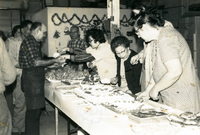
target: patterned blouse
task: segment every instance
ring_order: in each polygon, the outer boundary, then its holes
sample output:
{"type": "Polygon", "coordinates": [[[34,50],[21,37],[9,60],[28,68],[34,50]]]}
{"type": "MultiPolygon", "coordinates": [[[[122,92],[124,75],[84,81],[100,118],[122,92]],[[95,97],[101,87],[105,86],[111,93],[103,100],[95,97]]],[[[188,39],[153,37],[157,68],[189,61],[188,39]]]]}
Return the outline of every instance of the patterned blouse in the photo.
{"type": "Polygon", "coordinates": [[[174,108],[179,109],[183,111],[199,112],[200,110],[200,92],[199,81],[198,77],[196,73],[191,54],[190,49],[187,43],[183,37],[178,31],[171,27],[166,27],[161,30],[158,40],[156,44],[154,44],[154,52],[152,52],[152,60],[154,64],[153,67],[153,76],[155,83],[158,82],[167,71],[166,67],[165,67],[164,63],[171,60],[179,58],[181,62],[183,71],[180,77],[174,84],[160,92],[162,99],[163,103],[168,105],[174,108]]]}

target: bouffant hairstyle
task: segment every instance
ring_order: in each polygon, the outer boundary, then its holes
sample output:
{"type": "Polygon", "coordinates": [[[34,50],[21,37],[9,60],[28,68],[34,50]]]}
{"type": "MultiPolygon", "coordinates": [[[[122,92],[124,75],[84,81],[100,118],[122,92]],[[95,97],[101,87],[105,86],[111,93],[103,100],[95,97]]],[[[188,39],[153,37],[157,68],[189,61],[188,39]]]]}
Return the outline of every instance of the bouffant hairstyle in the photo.
{"type": "Polygon", "coordinates": [[[145,12],[140,15],[135,22],[134,27],[135,28],[139,29],[142,28],[143,24],[144,24],[148,23],[149,24],[153,27],[158,27],[156,26],[163,27],[165,25],[165,21],[161,15],[157,12],[156,11],[154,12],[145,12]]]}
{"type": "Polygon", "coordinates": [[[89,36],[91,36],[94,40],[96,43],[98,41],[100,43],[105,43],[106,41],[105,37],[104,36],[104,32],[102,30],[98,29],[95,29],[93,28],[91,29],[87,31],[86,30],[86,34],[85,39],[88,44],[89,44],[89,36]]]}

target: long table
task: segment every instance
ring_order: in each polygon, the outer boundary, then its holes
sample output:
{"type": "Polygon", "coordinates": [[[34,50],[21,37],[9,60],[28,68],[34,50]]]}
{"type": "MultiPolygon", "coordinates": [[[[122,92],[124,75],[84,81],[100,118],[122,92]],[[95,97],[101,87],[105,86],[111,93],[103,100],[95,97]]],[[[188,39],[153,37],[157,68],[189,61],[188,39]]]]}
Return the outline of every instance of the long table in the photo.
{"type": "MultiPolygon", "coordinates": [[[[89,105],[91,106],[80,105],[83,99],[79,97],[74,94],[66,94],[60,91],[55,89],[56,87],[65,84],[59,83],[53,83],[45,82],[45,95],[46,99],[52,103],[55,107],[56,130],[55,135],[58,135],[58,109],[60,110],[77,124],[88,133],[91,135],[147,135],[151,134],[158,135],[186,135],[190,134],[191,135],[195,135],[200,133],[200,127],[192,127],[186,128],[178,127],[171,125],[167,119],[163,119],[160,121],[155,121],[143,123],[139,123],[133,119],[129,119],[127,115],[119,114],[108,109],[101,105],[89,105]]],[[[167,113],[172,113],[179,114],[183,112],[173,109],[165,105],[152,101],[148,101],[144,104],[148,104],[156,108],[162,108],[169,111],[167,113]]]]}

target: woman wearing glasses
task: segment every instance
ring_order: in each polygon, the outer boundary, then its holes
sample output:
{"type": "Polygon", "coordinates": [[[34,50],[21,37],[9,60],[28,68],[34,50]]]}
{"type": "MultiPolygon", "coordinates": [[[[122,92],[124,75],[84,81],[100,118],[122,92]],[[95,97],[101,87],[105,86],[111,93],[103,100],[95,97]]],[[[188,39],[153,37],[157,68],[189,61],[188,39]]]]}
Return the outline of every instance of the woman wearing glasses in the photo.
{"type": "Polygon", "coordinates": [[[145,12],[140,15],[136,21],[135,20],[134,28],[138,37],[143,39],[145,43],[153,42],[153,44],[148,44],[151,45],[150,55],[148,60],[149,64],[144,66],[150,66],[149,71],[149,80],[146,80],[148,83],[146,90],[140,93],[137,98],[140,99],[146,100],[150,98],[157,100],[159,96],[163,103],[177,109],[184,111],[189,111],[195,113],[200,112],[200,93],[199,80],[195,71],[194,65],[192,59],[191,53],[189,47],[187,43],[183,37],[177,30],[172,27],[165,27],[165,21],[158,13],[154,12],[145,12]]]}
{"type": "Polygon", "coordinates": [[[125,92],[135,94],[141,91],[140,83],[139,83],[141,71],[141,65],[140,63],[133,65],[130,62],[131,57],[135,56],[137,53],[134,51],[130,49],[130,42],[126,37],[122,36],[116,36],[111,42],[111,47],[112,51],[116,54],[117,60],[117,76],[111,79],[111,83],[115,84],[118,83],[119,89],[125,92]]]}
{"type": "MultiPolygon", "coordinates": [[[[132,64],[136,64],[140,61],[141,64],[142,62],[142,68],[140,80],[141,87],[141,91],[145,91],[147,86],[150,83],[148,82],[150,75],[149,77],[149,72],[151,72],[151,66],[149,62],[151,60],[149,60],[151,55],[152,45],[150,44],[154,44],[155,41],[149,42],[145,42],[142,41],[138,43],[142,43],[143,42],[143,50],[142,50],[136,55],[131,58],[131,62],[132,64]]],[[[145,12],[157,12],[157,8],[154,6],[147,3],[143,1],[139,1],[137,2],[133,2],[131,7],[132,9],[132,19],[134,20],[133,22],[142,14],[145,12]]],[[[173,26],[170,21],[165,20],[164,28],[165,27],[173,27],[173,26]]],[[[139,41],[140,40],[144,40],[139,38],[140,39],[136,39],[139,41]]],[[[137,32],[136,30],[135,32],[137,32]]]]}

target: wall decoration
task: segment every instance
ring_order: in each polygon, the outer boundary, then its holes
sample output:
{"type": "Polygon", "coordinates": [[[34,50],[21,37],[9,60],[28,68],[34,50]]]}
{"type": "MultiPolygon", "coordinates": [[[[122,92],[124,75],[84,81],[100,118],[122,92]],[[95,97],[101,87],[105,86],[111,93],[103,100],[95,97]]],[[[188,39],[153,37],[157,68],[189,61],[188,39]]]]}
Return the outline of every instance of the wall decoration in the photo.
{"type": "Polygon", "coordinates": [[[122,34],[120,30],[121,29],[115,28],[114,31],[115,36],[121,36],[122,34]]]}
{"type": "Polygon", "coordinates": [[[102,23],[102,21],[106,19],[107,17],[104,13],[104,16],[100,19],[95,13],[90,20],[88,19],[86,15],[83,15],[82,18],[78,17],[78,15],[76,14],[72,14],[74,15],[70,18],[67,18],[67,16],[64,12],[61,18],[58,14],[59,13],[54,13],[51,18],[52,21],[54,25],[58,26],[62,23],[69,23],[71,25],[80,25],[82,22],[82,24],[93,25],[91,24],[92,22],[94,26],[94,21],[92,20],[95,20],[96,25],[98,25],[102,23]],[[73,24],[71,21],[76,18],[79,22],[77,24],[73,24]],[[60,21],[57,23],[55,22],[60,21]]]}
{"type": "Polygon", "coordinates": [[[123,15],[123,17],[120,21],[120,25],[125,27],[129,27],[130,24],[132,24],[132,19],[130,18],[129,20],[126,15],[123,15]]]}
{"type": "Polygon", "coordinates": [[[93,25],[97,26],[101,24],[101,21],[99,20],[93,20],[93,25]]]}
{"type": "Polygon", "coordinates": [[[134,32],[132,31],[127,31],[126,34],[128,36],[133,36],[134,34],[134,32]]]}
{"type": "Polygon", "coordinates": [[[60,32],[59,32],[56,30],[53,37],[55,38],[59,38],[60,36],[60,32]]]}
{"type": "Polygon", "coordinates": [[[65,35],[69,35],[70,33],[69,28],[67,27],[65,27],[64,31],[65,35]]]}
{"type": "Polygon", "coordinates": [[[80,25],[79,28],[81,28],[82,31],[85,31],[86,27],[85,25],[80,25]]]}

